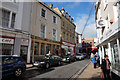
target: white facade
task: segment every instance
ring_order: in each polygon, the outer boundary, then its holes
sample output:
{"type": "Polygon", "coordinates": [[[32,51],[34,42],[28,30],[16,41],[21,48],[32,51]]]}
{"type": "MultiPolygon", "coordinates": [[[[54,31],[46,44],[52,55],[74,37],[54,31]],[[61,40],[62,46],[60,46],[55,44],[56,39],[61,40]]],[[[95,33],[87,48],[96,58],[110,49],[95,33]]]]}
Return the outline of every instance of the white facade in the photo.
{"type": "Polygon", "coordinates": [[[111,71],[120,76],[120,66],[119,68],[120,64],[120,35],[119,37],[120,33],[120,15],[118,15],[120,11],[120,2],[105,2],[105,0],[103,0],[101,1],[96,3],[96,14],[97,30],[97,34],[99,39],[98,42],[96,46],[99,47],[100,58],[100,62],[101,64],[101,60],[104,59],[104,55],[108,55],[109,57],[109,59],[112,65],[111,66],[111,71]],[[98,22],[100,21],[103,20],[100,24],[98,22]]]}
{"type": "Polygon", "coordinates": [[[30,54],[30,45],[31,47],[30,42],[31,44],[30,39],[30,31],[31,27],[30,29],[31,23],[30,25],[31,21],[30,23],[31,15],[31,3],[27,2],[26,3],[22,2],[2,2],[2,8],[1,6],[0,10],[2,14],[0,16],[0,23],[1,21],[0,28],[0,32],[1,32],[0,36],[0,40],[3,40],[1,41],[0,42],[1,45],[2,43],[2,54],[6,55],[6,49],[10,54],[7,54],[8,55],[16,55],[20,56],[25,57],[25,61],[28,62],[30,62],[26,59],[30,59],[26,57],[30,56],[27,54],[30,54]],[[13,42],[13,44],[7,42],[8,40],[12,40],[13,42]],[[4,43],[3,41],[4,39],[4,43]]]}

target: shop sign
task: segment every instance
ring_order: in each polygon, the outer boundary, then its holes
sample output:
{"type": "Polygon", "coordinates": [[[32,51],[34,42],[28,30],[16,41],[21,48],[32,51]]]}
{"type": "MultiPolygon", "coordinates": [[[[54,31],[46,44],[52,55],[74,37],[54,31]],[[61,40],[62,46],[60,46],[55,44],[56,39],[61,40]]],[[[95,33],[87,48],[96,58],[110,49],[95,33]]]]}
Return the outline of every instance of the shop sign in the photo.
{"type": "Polygon", "coordinates": [[[14,44],[14,39],[4,38],[0,38],[0,43],[10,44],[14,44]]]}
{"type": "Polygon", "coordinates": [[[105,26],[106,22],[106,20],[101,19],[96,21],[97,23],[97,27],[101,27],[105,26]]]}
{"type": "Polygon", "coordinates": [[[63,44],[64,45],[72,47],[76,46],[69,43],[63,42],[62,42],[63,44]]]}
{"type": "Polygon", "coordinates": [[[106,39],[107,39],[111,36],[120,31],[120,26],[118,26],[118,20],[117,22],[113,24],[107,32],[104,33],[106,34],[102,35],[104,36],[100,38],[101,42],[105,40],[106,39]]]}
{"type": "Polygon", "coordinates": [[[29,42],[29,40],[27,39],[21,39],[21,45],[23,45],[28,46],[29,42]]]}

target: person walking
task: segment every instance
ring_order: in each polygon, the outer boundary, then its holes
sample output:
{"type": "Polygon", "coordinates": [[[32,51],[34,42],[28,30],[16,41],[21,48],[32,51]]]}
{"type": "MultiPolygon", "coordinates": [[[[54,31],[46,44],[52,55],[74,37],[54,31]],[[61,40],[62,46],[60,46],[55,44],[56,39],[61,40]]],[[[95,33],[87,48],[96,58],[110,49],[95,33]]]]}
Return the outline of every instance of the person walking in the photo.
{"type": "Polygon", "coordinates": [[[91,60],[94,65],[94,68],[96,68],[96,63],[97,63],[95,59],[95,55],[92,53],[91,54],[91,60]]]}
{"type": "Polygon", "coordinates": [[[106,58],[102,60],[101,68],[104,75],[104,79],[106,80],[110,80],[110,68],[111,64],[108,58],[108,55],[103,56],[106,58]]]}

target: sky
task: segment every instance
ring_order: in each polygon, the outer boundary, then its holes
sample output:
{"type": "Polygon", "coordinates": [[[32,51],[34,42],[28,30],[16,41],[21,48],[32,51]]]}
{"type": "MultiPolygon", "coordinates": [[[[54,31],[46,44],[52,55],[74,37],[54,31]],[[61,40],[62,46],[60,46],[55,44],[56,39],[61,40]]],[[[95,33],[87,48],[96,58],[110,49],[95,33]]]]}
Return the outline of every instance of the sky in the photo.
{"type": "MultiPolygon", "coordinates": [[[[76,32],[77,32],[81,34],[87,19],[90,12],[91,8],[93,4],[93,2],[44,2],[47,4],[53,4],[53,8],[58,7],[61,11],[62,8],[66,9],[64,10],[68,12],[68,14],[70,14],[72,18],[73,16],[74,22],[74,23],[76,26],[76,32]]],[[[97,37],[96,29],[95,18],[95,11],[94,6],[90,17],[90,18],[86,27],[82,35],[84,35],[81,37],[86,38],[92,38],[97,37]]]]}

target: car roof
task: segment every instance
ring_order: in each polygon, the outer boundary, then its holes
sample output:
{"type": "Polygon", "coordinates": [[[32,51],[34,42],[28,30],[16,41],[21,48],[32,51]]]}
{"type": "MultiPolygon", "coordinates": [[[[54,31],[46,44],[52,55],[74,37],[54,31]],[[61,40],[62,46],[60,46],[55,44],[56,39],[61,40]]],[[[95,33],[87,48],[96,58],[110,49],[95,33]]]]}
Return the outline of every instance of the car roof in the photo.
{"type": "Polygon", "coordinates": [[[14,55],[0,55],[0,57],[18,57],[20,56],[14,55]]]}

